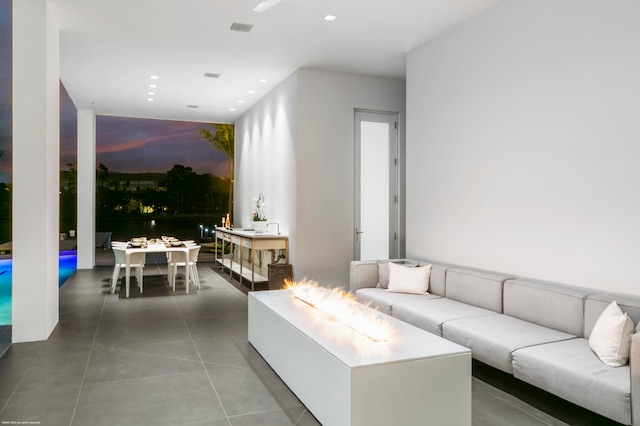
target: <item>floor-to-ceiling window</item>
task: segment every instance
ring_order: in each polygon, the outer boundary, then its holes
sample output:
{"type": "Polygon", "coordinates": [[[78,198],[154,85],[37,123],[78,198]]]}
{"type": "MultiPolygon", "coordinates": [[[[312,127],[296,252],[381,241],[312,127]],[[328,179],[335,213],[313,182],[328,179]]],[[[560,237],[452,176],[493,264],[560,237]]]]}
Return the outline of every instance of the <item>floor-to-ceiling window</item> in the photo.
{"type": "Polygon", "coordinates": [[[77,220],[77,110],[62,82],[60,88],[60,211],[60,229],[59,282],[61,286],[75,271],[77,266],[76,238],[77,220]]]}
{"type": "Polygon", "coordinates": [[[159,237],[163,235],[171,235],[184,239],[205,240],[211,237],[211,230],[230,209],[229,199],[232,151],[225,150],[225,135],[230,137],[231,150],[233,142],[233,125],[104,116],[98,115],[96,121],[96,162],[98,166],[96,182],[96,230],[100,233],[112,233],[112,239],[122,240],[137,236],[159,237]]]}

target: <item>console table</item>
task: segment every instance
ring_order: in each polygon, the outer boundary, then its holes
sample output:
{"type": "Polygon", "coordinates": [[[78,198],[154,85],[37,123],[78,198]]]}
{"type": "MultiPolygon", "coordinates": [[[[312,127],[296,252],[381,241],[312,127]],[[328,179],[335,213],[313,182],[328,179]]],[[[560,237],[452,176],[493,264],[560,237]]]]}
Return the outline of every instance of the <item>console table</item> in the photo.
{"type": "Polygon", "coordinates": [[[248,293],[248,340],[287,385],[322,424],[339,426],[400,425],[471,425],[471,350],[362,305],[352,307],[372,312],[374,325],[379,320],[389,321],[394,333],[387,341],[373,342],[351,330],[340,331],[334,320],[293,297],[292,289],[248,293]]]}
{"type": "Polygon", "coordinates": [[[243,279],[250,281],[252,291],[255,291],[255,281],[267,281],[267,278],[262,276],[255,272],[255,257],[256,250],[285,250],[285,263],[288,263],[289,250],[288,247],[288,237],[270,233],[260,233],[253,231],[238,230],[219,227],[215,229],[215,238],[216,262],[226,269],[228,267],[230,278],[235,271],[238,275],[241,286],[243,279]],[[235,262],[233,258],[234,246],[238,246],[241,248],[247,248],[251,250],[251,268],[244,268],[242,261],[242,253],[240,253],[239,262],[235,262]],[[228,258],[225,257],[224,250],[224,242],[230,243],[231,249],[228,258]],[[221,242],[221,256],[218,258],[217,252],[219,241],[221,242]]]}

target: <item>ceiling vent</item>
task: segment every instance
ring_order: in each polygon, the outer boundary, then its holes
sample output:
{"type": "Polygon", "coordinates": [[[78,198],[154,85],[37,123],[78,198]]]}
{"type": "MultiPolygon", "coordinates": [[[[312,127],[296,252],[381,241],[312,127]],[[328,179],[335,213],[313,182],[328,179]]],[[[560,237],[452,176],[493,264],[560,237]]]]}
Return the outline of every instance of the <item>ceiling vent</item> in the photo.
{"type": "Polygon", "coordinates": [[[211,78],[220,78],[220,74],[218,73],[214,73],[206,72],[205,74],[204,72],[204,77],[211,78]]]}
{"type": "Polygon", "coordinates": [[[187,109],[188,108],[196,109],[200,107],[197,105],[187,105],[187,109]]]}
{"type": "Polygon", "coordinates": [[[252,30],[253,26],[254,25],[238,23],[233,23],[230,29],[233,31],[245,32],[248,33],[252,30]]]}

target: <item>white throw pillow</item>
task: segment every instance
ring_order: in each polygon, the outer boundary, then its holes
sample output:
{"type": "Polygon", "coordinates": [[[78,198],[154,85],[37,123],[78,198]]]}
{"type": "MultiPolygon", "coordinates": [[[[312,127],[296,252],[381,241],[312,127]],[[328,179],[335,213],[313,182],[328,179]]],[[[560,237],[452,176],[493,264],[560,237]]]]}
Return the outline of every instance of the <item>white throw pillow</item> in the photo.
{"type": "Polygon", "coordinates": [[[415,267],[418,265],[415,263],[408,262],[401,260],[395,261],[383,260],[377,262],[378,266],[378,277],[379,281],[377,286],[380,288],[387,289],[389,282],[389,266],[388,268],[389,263],[393,263],[406,266],[407,267],[415,267]]]}
{"type": "Polygon", "coordinates": [[[389,262],[389,278],[388,291],[393,292],[416,294],[425,294],[428,290],[428,288],[431,265],[429,265],[418,267],[408,267],[389,262]]]}
{"type": "Polygon", "coordinates": [[[596,322],[591,333],[589,340],[589,344],[591,348],[603,363],[612,367],[618,367],[626,364],[629,356],[631,341],[631,337],[634,331],[634,325],[632,320],[619,307],[614,300],[602,313],[596,322]]]}

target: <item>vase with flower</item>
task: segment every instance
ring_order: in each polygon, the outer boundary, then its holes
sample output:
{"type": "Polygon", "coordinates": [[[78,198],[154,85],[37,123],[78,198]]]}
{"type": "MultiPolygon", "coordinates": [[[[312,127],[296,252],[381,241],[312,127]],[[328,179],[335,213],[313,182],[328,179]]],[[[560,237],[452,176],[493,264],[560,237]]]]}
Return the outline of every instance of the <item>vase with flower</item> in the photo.
{"type": "Polygon", "coordinates": [[[253,226],[254,230],[258,233],[263,233],[266,231],[266,227],[268,218],[268,204],[263,193],[260,193],[257,198],[253,198],[253,209],[252,218],[253,226]]]}

